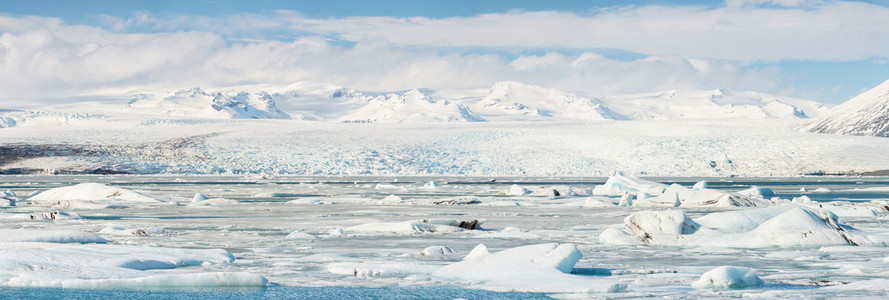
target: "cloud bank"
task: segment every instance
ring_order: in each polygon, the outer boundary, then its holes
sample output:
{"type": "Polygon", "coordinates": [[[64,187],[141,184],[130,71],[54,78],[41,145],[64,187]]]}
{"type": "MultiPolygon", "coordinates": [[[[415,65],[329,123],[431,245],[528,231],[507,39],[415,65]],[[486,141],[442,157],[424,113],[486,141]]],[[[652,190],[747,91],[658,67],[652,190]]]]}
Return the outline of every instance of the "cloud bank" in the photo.
{"type": "Polygon", "coordinates": [[[889,9],[882,6],[853,2],[787,1],[730,1],[719,7],[685,6],[635,6],[600,9],[583,14],[551,11],[535,12],[516,11],[467,17],[436,18],[356,17],[332,18],[309,18],[293,11],[278,11],[268,15],[247,14],[217,17],[136,14],[128,20],[105,16],[104,26],[66,24],[63,20],[36,16],[0,15],[0,84],[3,101],[71,96],[142,89],[169,89],[196,86],[226,86],[265,83],[285,85],[298,81],[317,81],[361,89],[382,91],[422,87],[438,89],[484,88],[497,81],[514,80],[587,94],[648,92],[661,90],[726,88],[797,95],[786,73],[776,67],[755,67],[750,63],[789,60],[844,61],[889,57],[889,9]],[[613,59],[596,53],[600,48],[617,49],[644,54],[638,59],[613,59]]]}

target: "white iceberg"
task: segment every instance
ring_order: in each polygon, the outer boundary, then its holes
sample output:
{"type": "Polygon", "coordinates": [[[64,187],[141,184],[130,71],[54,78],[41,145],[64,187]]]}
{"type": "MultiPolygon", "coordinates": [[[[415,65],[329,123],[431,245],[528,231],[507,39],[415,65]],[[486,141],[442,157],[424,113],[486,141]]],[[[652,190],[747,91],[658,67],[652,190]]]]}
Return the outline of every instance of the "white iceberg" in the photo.
{"type": "Polygon", "coordinates": [[[836,215],[826,210],[819,210],[797,205],[785,205],[760,209],[712,213],[694,220],[689,219],[684,213],[677,211],[656,212],[646,211],[635,213],[625,219],[623,229],[614,226],[605,230],[599,235],[600,242],[611,244],[633,244],[632,236],[636,239],[635,243],[670,245],[686,245],[747,248],[756,247],[784,247],[842,245],[863,245],[886,246],[889,242],[885,238],[867,233],[841,223],[836,215]]]}
{"type": "Polygon", "coordinates": [[[457,254],[457,252],[449,247],[443,246],[431,246],[424,249],[420,252],[420,255],[425,256],[451,256],[457,254]]]}
{"type": "Polygon", "coordinates": [[[352,232],[365,232],[388,233],[403,234],[426,233],[436,232],[436,225],[413,221],[407,221],[405,222],[373,222],[344,228],[345,231],[352,232]]]}
{"type": "Polygon", "coordinates": [[[122,204],[159,204],[166,203],[166,201],[136,192],[121,188],[106,185],[98,183],[82,183],[77,185],[50,189],[33,196],[28,199],[31,203],[45,205],[70,208],[112,208],[122,204]]]}
{"type": "Polygon", "coordinates": [[[210,198],[206,196],[201,193],[196,193],[193,197],[191,201],[188,205],[193,206],[201,206],[224,205],[236,205],[241,203],[239,201],[225,198],[210,198]]]}
{"type": "Polygon", "coordinates": [[[0,242],[30,242],[53,243],[105,243],[108,241],[95,234],[74,230],[52,230],[30,229],[0,229],[0,242]]]}
{"type": "Polygon", "coordinates": [[[765,283],[759,277],[754,269],[744,267],[726,266],[721,266],[704,273],[698,281],[692,283],[692,287],[699,289],[737,289],[756,288],[761,286],[765,283]]]}
{"type": "Polygon", "coordinates": [[[619,206],[653,207],[759,207],[772,205],[772,201],[767,200],[763,197],[775,195],[768,188],[753,188],[738,192],[729,192],[713,189],[708,189],[705,181],[698,182],[691,189],[678,184],[667,185],[624,174],[620,172],[614,172],[603,185],[596,186],[593,190],[593,195],[610,196],[622,196],[619,206]],[[636,199],[631,199],[634,194],[636,199]]]}
{"type": "Polygon", "coordinates": [[[483,244],[475,247],[462,261],[443,267],[431,274],[436,277],[472,283],[481,288],[493,290],[536,292],[565,292],[576,293],[605,292],[618,292],[626,289],[626,284],[611,280],[570,274],[574,266],[582,255],[574,244],[564,244],[548,243],[511,248],[491,254],[483,244]]]}
{"type": "Polygon", "coordinates": [[[390,263],[392,262],[378,263],[345,262],[341,263],[334,263],[327,266],[329,272],[335,274],[357,277],[403,277],[415,274],[427,274],[435,270],[435,266],[424,265],[408,263],[390,263]]]}
{"type": "Polygon", "coordinates": [[[294,231],[286,236],[285,238],[291,240],[313,240],[318,238],[317,236],[303,232],[296,230],[298,231],[294,231]]]}
{"type": "Polygon", "coordinates": [[[666,185],[659,183],[643,179],[630,175],[626,175],[621,172],[615,171],[603,185],[595,186],[592,192],[593,195],[606,196],[620,196],[625,193],[634,194],[644,193],[651,194],[661,194],[667,187],[666,185]]]}
{"type": "Polygon", "coordinates": [[[167,270],[183,267],[230,263],[235,259],[229,252],[219,249],[190,249],[113,245],[62,245],[27,243],[20,243],[13,246],[0,246],[0,274],[0,286],[13,287],[107,288],[138,287],[221,287],[244,286],[265,286],[268,282],[263,276],[245,273],[214,273],[202,272],[174,273],[170,271],[156,273],[149,271],[161,269],[167,270]]]}
{"type": "Polygon", "coordinates": [[[522,196],[533,193],[529,190],[516,184],[514,184],[510,186],[510,188],[503,194],[511,196],[522,196]]]}

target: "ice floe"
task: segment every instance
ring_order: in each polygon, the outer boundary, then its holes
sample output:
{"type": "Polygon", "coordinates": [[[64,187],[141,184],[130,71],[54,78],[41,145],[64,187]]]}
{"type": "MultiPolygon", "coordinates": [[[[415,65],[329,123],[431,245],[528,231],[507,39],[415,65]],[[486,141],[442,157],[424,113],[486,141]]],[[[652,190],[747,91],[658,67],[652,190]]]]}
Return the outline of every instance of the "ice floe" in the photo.
{"type": "Polygon", "coordinates": [[[0,229],[0,242],[30,242],[53,243],[105,243],[108,241],[95,234],[76,230],[55,230],[33,229],[0,229]]]}
{"type": "Polygon", "coordinates": [[[494,253],[489,252],[484,245],[480,245],[473,249],[463,260],[444,267],[432,273],[435,277],[469,283],[480,288],[495,290],[525,291],[534,292],[571,292],[576,293],[599,292],[618,292],[626,289],[627,285],[613,280],[587,276],[570,274],[582,255],[574,244],[562,244],[550,243],[517,247],[494,253]]]}
{"type": "Polygon", "coordinates": [[[424,249],[420,252],[420,255],[425,256],[451,256],[457,254],[457,252],[449,247],[443,246],[431,246],[424,249]]]}
{"type": "Polygon", "coordinates": [[[867,233],[841,223],[836,215],[826,210],[817,210],[802,206],[790,204],[768,208],[710,213],[695,220],[688,218],[684,212],[678,210],[664,211],[644,211],[636,212],[625,218],[623,228],[613,227],[605,229],[599,236],[601,242],[611,244],[632,244],[634,237],[635,243],[650,244],[714,246],[727,247],[787,247],[835,245],[876,245],[883,246],[888,243],[885,238],[867,233]]]}
{"type": "Polygon", "coordinates": [[[744,267],[728,266],[720,266],[709,271],[703,274],[700,279],[692,284],[693,287],[699,289],[735,289],[756,288],[761,286],[765,283],[757,274],[756,270],[744,267]]]}
{"type": "Polygon", "coordinates": [[[307,233],[299,231],[293,231],[285,237],[286,239],[295,240],[313,240],[318,238],[317,236],[307,233]]]}
{"type": "Polygon", "coordinates": [[[134,229],[115,226],[110,226],[104,228],[97,233],[101,234],[119,236],[170,236],[176,233],[162,228],[138,228],[134,229]]]}
{"type": "Polygon", "coordinates": [[[33,196],[28,199],[30,204],[41,205],[45,205],[68,208],[106,208],[123,207],[124,204],[161,204],[167,201],[125,189],[106,185],[98,183],[82,183],[76,185],[50,189],[33,196]]]}
{"type": "Polygon", "coordinates": [[[706,182],[698,182],[691,189],[678,184],[667,185],[643,179],[630,175],[626,175],[620,172],[614,172],[603,185],[596,186],[593,190],[593,195],[606,196],[621,196],[620,206],[651,207],[757,207],[773,205],[772,201],[764,199],[774,195],[768,188],[755,188],[738,192],[729,192],[707,188],[706,182]]]}
{"type": "Polygon", "coordinates": [[[234,257],[227,251],[219,249],[186,249],[115,245],[78,245],[46,246],[50,244],[18,244],[14,246],[0,245],[0,273],[0,286],[15,287],[107,288],[144,287],[213,287],[264,286],[269,282],[263,276],[238,272],[217,272],[155,273],[150,270],[169,269],[210,264],[222,264],[234,261],[234,257]]]}
{"type": "MultiPolygon", "coordinates": [[[[421,220],[419,221],[389,222],[374,222],[357,225],[344,228],[343,230],[347,232],[380,233],[403,234],[428,233],[441,232],[455,232],[467,229],[459,227],[460,222],[453,220],[421,220]]],[[[473,227],[478,226],[477,220],[473,227]]],[[[465,226],[471,226],[468,224],[465,226]]]]}

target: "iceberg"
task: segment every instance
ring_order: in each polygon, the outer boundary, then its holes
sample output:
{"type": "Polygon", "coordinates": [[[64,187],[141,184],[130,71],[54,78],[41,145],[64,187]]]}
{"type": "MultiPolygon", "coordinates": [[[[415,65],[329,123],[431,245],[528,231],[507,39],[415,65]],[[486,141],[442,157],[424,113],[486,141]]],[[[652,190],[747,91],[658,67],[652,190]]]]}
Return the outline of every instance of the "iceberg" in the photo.
{"type": "Polygon", "coordinates": [[[222,249],[189,249],[97,244],[75,245],[59,245],[36,243],[20,243],[13,245],[0,245],[0,273],[0,286],[13,287],[107,288],[138,287],[215,287],[264,286],[269,282],[263,276],[238,272],[198,272],[172,273],[168,271],[160,274],[150,271],[155,270],[230,263],[234,261],[232,254],[222,249]]]}
{"type": "Polygon", "coordinates": [[[508,249],[494,253],[489,252],[483,244],[476,247],[461,261],[445,266],[431,274],[436,277],[464,282],[471,282],[484,289],[535,292],[571,292],[575,293],[612,292],[618,292],[626,289],[626,284],[611,280],[570,274],[574,266],[582,256],[580,252],[574,244],[563,244],[550,243],[531,245],[508,249]]]}
{"type": "Polygon", "coordinates": [[[0,229],[0,242],[30,242],[53,243],[105,243],[108,241],[95,234],[74,230],[53,230],[31,229],[0,229]]]}
{"type": "Polygon", "coordinates": [[[33,196],[28,199],[29,203],[36,204],[72,208],[109,208],[120,207],[121,204],[163,204],[168,202],[157,198],[125,189],[106,185],[98,183],[82,183],[77,185],[50,189],[33,196]]]}
{"type": "Polygon", "coordinates": [[[737,289],[756,288],[761,286],[765,283],[759,277],[754,269],[744,267],[726,266],[720,266],[709,271],[703,274],[700,279],[692,284],[692,287],[699,289],[737,289]]]}
{"type": "Polygon", "coordinates": [[[689,219],[682,211],[648,211],[636,212],[625,219],[623,229],[612,227],[605,230],[599,235],[600,242],[611,244],[634,244],[630,236],[636,239],[635,243],[669,245],[685,245],[748,248],[765,247],[810,247],[836,245],[857,245],[884,246],[889,243],[885,238],[865,232],[841,223],[837,215],[827,210],[816,210],[803,206],[789,204],[781,206],[758,209],[712,213],[694,220],[689,219]]]}

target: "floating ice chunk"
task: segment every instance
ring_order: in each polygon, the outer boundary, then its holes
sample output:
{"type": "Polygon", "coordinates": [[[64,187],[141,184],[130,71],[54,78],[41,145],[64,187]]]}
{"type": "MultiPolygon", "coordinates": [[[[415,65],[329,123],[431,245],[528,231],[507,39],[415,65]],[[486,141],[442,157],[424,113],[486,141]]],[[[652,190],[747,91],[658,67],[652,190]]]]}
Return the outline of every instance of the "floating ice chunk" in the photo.
{"type": "Polygon", "coordinates": [[[813,211],[799,207],[791,209],[764,222],[751,232],[752,237],[761,245],[791,246],[798,245],[825,245],[852,244],[851,238],[844,233],[845,230],[838,225],[836,215],[828,212],[820,215],[813,211]]]}
{"type": "Polygon", "coordinates": [[[799,246],[852,245],[885,245],[886,241],[845,225],[840,224],[836,215],[828,211],[824,210],[817,212],[810,209],[798,206],[787,206],[786,210],[768,219],[749,232],[716,236],[700,240],[701,244],[741,247],[762,247],[777,246],[782,247],[799,246]]]}
{"type": "Polygon", "coordinates": [[[462,196],[451,199],[443,199],[431,202],[432,204],[439,205],[465,205],[478,204],[483,203],[476,197],[465,196],[462,196]]]}
{"type": "Polygon", "coordinates": [[[858,292],[865,291],[885,291],[889,292],[889,279],[877,278],[879,279],[872,279],[859,281],[846,284],[839,284],[827,287],[819,288],[819,290],[828,291],[842,291],[846,290],[858,292]]]}
{"type": "Polygon", "coordinates": [[[599,241],[606,244],[619,245],[636,245],[640,243],[640,239],[637,237],[623,230],[616,228],[606,228],[600,233],[599,237],[599,241]]]}
{"type": "Polygon", "coordinates": [[[201,193],[197,193],[193,196],[192,201],[194,203],[205,201],[209,199],[209,198],[201,193]]]}
{"type": "Polygon", "coordinates": [[[586,198],[582,207],[585,208],[610,207],[614,207],[615,205],[614,203],[607,200],[594,197],[590,197],[586,198]]]}
{"type": "MultiPolygon", "coordinates": [[[[680,195],[678,191],[671,186],[662,194],[658,196],[654,197],[649,197],[642,199],[638,199],[632,203],[634,207],[677,207],[682,204],[680,195]]],[[[678,186],[683,189],[685,189],[678,185],[673,186],[678,186]]]]}
{"type": "Polygon", "coordinates": [[[693,185],[692,189],[697,190],[702,190],[707,189],[708,184],[707,181],[699,181],[693,185]]]}
{"type": "Polygon", "coordinates": [[[745,207],[768,206],[770,203],[760,198],[745,196],[738,193],[728,193],[723,191],[703,188],[699,189],[690,189],[677,184],[674,184],[670,186],[659,196],[648,199],[647,206],[659,206],[708,207],[745,207]]]}
{"type": "Polygon", "coordinates": [[[464,261],[471,260],[477,258],[484,257],[490,255],[490,253],[487,248],[484,244],[479,244],[470,251],[463,259],[464,261]]]}
{"type": "Polygon", "coordinates": [[[625,193],[635,194],[644,193],[659,195],[665,190],[667,186],[663,184],[646,180],[630,175],[624,175],[622,172],[615,171],[603,185],[595,186],[592,192],[593,195],[610,196],[620,196],[625,193]]]}
{"type": "Polygon", "coordinates": [[[40,213],[33,213],[26,215],[23,214],[17,215],[18,219],[27,219],[41,221],[69,220],[73,220],[82,219],[80,215],[72,212],[56,211],[50,211],[52,212],[40,213]]]}
{"type": "Polygon", "coordinates": [[[377,189],[397,189],[398,187],[394,185],[390,184],[377,183],[374,188],[377,189]]]}
{"type": "Polygon", "coordinates": [[[516,184],[513,184],[505,193],[505,195],[514,196],[521,196],[525,195],[530,194],[533,192],[529,190],[516,184]]]}
{"type": "Polygon", "coordinates": [[[445,246],[431,246],[424,249],[420,252],[420,255],[427,256],[449,256],[457,254],[457,251],[445,246]]]}
{"type": "Polygon", "coordinates": [[[48,201],[71,200],[106,201],[135,202],[148,203],[154,203],[165,202],[156,198],[128,190],[96,183],[82,183],[72,186],[56,188],[44,191],[30,198],[29,201],[48,201]]]}
{"type": "MultiPolygon", "coordinates": [[[[629,193],[625,193],[621,195],[621,199],[619,201],[618,206],[625,207],[629,207],[633,205],[633,201],[629,193]]],[[[636,196],[637,199],[643,199],[647,198],[647,194],[643,193],[641,193],[636,196]]]]}
{"type": "Polygon", "coordinates": [[[697,218],[695,221],[704,227],[717,230],[721,232],[728,233],[748,232],[754,229],[766,221],[786,211],[798,207],[793,205],[785,205],[758,209],[754,209],[737,211],[719,212],[713,213],[697,218]]]}
{"type": "Polygon", "coordinates": [[[39,244],[18,244],[12,247],[0,246],[0,273],[0,286],[17,287],[107,288],[128,287],[216,287],[239,286],[264,286],[268,281],[262,276],[244,273],[208,273],[174,274],[167,271],[161,276],[148,270],[165,269],[227,263],[234,261],[234,257],[227,251],[220,249],[190,249],[111,245],[61,245],[39,244]]]}
{"type": "Polygon", "coordinates": [[[747,189],[736,192],[743,196],[749,197],[760,198],[768,198],[776,195],[771,189],[764,187],[758,187],[754,186],[747,189]]]}
{"type": "Polygon", "coordinates": [[[335,227],[337,228],[332,229],[328,232],[328,236],[331,237],[341,237],[345,236],[343,228],[339,227],[335,227]]]}
{"type": "Polygon", "coordinates": [[[393,263],[389,262],[381,263],[369,263],[350,262],[346,263],[333,263],[328,266],[328,271],[333,274],[346,275],[356,277],[403,277],[415,274],[428,274],[435,270],[436,266],[425,265],[406,263],[393,263]]]}
{"type": "Polygon", "coordinates": [[[816,204],[810,202],[805,206],[815,209],[821,209],[829,211],[843,218],[871,218],[877,216],[877,211],[879,210],[886,211],[878,206],[859,204],[855,204],[837,201],[837,202],[820,203],[816,204]]]}
{"type": "Polygon", "coordinates": [[[407,221],[405,222],[377,222],[358,225],[345,228],[345,231],[356,232],[383,232],[400,234],[429,233],[436,231],[436,226],[432,224],[412,221],[407,221]]]}
{"type": "Polygon", "coordinates": [[[430,181],[424,184],[425,189],[426,188],[435,188],[439,186],[435,181],[430,181]]]}
{"type": "Polygon", "coordinates": [[[794,197],[791,202],[801,204],[809,204],[813,203],[813,202],[810,197],[804,195],[799,197],[794,197]]]}
{"type": "Polygon", "coordinates": [[[405,200],[400,198],[402,197],[395,196],[395,194],[390,194],[388,197],[387,195],[385,199],[384,197],[382,202],[387,203],[402,202],[405,200]]]}
{"type": "Polygon", "coordinates": [[[531,245],[508,249],[495,253],[491,253],[482,245],[475,248],[461,261],[444,267],[434,272],[433,276],[465,282],[474,282],[484,289],[541,292],[617,292],[625,289],[627,285],[611,280],[569,274],[582,255],[574,244],[545,244],[531,245]]]}
{"type": "MultiPolygon", "coordinates": [[[[464,229],[474,230],[478,230],[482,229],[481,225],[486,221],[477,219],[473,220],[462,221],[450,219],[425,219],[420,222],[436,225],[441,225],[451,227],[456,227],[464,229]]],[[[436,229],[440,231],[440,228],[436,229]]]]}
{"type": "Polygon", "coordinates": [[[236,205],[241,203],[235,200],[223,198],[210,198],[206,196],[201,193],[196,193],[193,197],[189,205],[194,206],[200,206],[223,205],[236,205]]]}
{"type": "Polygon", "coordinates": [[[0,242],[32,242],[55,243],[106,243],[106,240],[92,233],[74,230],[51,230],[29,229],[0,229],[0,242]]]}
{"type": "Polygon", "coordinates": [[[625,219],[625,231],[615,227],[607,229],[600,234],[599,239],[602,243],[621,244],[629,243],[628,236],[635,237],[643,244],[695,245],[721,247],[772,247],[846,245],[887,245],[887,239],[863,232],[839,222],[837,215],[825,210],[816,211],[799,205],[785,205],[761,209],[712,213],[693,221],[676,211],[655,212],[649,211],[636,212],[625,219]]]}
{"type": "Polygon", "coordinates": [[[136,229],[120,227],[111,226],[109,227],[105,227],[97,233],[104,234],[122,236],[169,236],[174,234],[174,232],[165,229],[159,228],[140,228],[136,229]]]}
{"type": "Polygon", "coordinates": [[[285,237],[286,239],[299,240],[312,240],[317,239],[317,237],[311,234],[306,233],[299,231],[293,231],[293,232],[289,234],[285,237]]]}
{"type": "Polygon", "coordinates": [[[681,235],[692,234],[700,228],[700,225],[692,220],[681,210],[667,210],[665,211],[642,211],[633,213],[624,219],[625,226],[629,232],[637,237],[645,243],[648,243],[654,237],[666,235],[681,235]]]}
{"type": "Polygon", "coordinates": [[[805,187],[801,187],[799,191],[802,192],[808,192],[808,191],[805,187]]]}
{"type": "Polygon", "coordinates": [[[736,289],[757,288],[764,284],[763,280],[758,277],[756,270],[744,267],[726,266],[721,266],[704,273],[698,281],[692,283],[692,287],[699,289],[736,289]]]}
{"type": "Polygon", "coordinates": [[[205,273],[175,274],[153,275],[137,278],[127,278],[93,279],[86,280],[80,279],[70,279],[61,281],[61,288],[67,288],[96,289],[103,288],[216,288],[239,287],[263,287],[268,285],[268,281],[264,276],[242,272],[207,272],[205,273]]]}
{"type": "Polygon", "coordinates": [[[816,188],[814,191],[814,192],[819,193],[824,193],[831,192],[831,190],[826,188],[816,188]]]}

